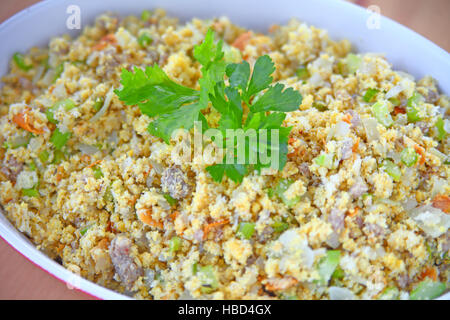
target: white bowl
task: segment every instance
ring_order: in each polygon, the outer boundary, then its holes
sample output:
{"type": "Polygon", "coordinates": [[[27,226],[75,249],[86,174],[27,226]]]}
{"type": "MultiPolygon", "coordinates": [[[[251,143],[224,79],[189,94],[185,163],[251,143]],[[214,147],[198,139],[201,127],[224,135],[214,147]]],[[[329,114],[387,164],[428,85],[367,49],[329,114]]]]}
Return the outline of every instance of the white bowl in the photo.
{"type": "MultiPolygon", "coordinates": [[[[46,46],[52,37],[67,33],[75,36],[80,30],[69,30],[66,26],[66,21],[69,15],[66,11],[70,5],[75,4],[81,8],[81,28],[92,23],[95,17],[104,11],[113,11],[122,15],[139,14],[143,9],[164,8],[171,15],[178,17],[182,20],[188,20],[194,17],[204,18],[227,16],[235,23],[246,27],[265,32],[271,24],[282,24],[294,17],[313,25],[327,30],[333,39],[349,39],[357,51],[384,53],[395,69],[407,72],[418,78],[429,75],[437,80],[441,91],[450,96],[450,54],[423,37],[407,28],[387,18],[381,16],[379,22],[380,29],[371,29],[367,27],[367,22],[372,13],[360,7],[343,1],[333,0],[300,1],[290,0],[265,1],[259,0],[231,0],[211,2],[211,0],[190,0],[188,4],[185,0],[111,0],[107,1],[93,0],[47,0],[23,10],[0,25],[0,37],[2,44],[0,51],[0,76],[8,72],[8,63],[13,53],[19,51],[23,52],[34,46],[46,46]]],[[[127,297],[75,276],[70,272],[38,251],[30,241],[19,232],[0,213],[0,236],[32,262],[61,280],[72,284],[88,294],[104,299],[123,299],[127,297]]],[[[450,299],[450,294],[446,294],[439,299],[450,299]]]]}

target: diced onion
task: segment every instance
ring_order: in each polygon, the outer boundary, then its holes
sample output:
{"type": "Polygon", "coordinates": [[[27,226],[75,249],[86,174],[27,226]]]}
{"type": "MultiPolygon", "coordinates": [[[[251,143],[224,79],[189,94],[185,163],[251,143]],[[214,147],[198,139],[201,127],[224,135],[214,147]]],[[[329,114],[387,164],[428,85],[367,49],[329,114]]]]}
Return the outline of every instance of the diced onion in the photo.
{"type": "Polygon", "coordinates": [[[94,122],[100,119],[107,111],[112,99],[113,95],[114,94],[113,89],[110,89],[108,93],[107,92],[106,97],[102,107],[101,108],[90,120],[92,122],[94,122]]]}
{"type": "Polygon", "coordinates": [[[354,300],[355,298],[354,294],[348,289],[339,287],[335,287],[333,286],[329,288],[329,294],[330,300],[354,300]]]}

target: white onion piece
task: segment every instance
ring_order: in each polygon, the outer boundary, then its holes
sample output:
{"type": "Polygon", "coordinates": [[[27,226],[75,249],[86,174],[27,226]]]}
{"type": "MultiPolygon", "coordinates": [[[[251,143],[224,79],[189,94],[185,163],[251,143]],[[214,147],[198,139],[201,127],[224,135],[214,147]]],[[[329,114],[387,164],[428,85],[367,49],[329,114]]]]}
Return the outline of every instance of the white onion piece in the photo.
{"type": "Polygon", "coordinates": [[[371,141],[379,140],[380,136],[379,132],[377,128],[378,123],[376,119],[370,117],[368,118],[363,118],[362,121],[368,140],[371,141]]]}
{"type": "Polygon", "coordinates": [[[39,66],[36,70],[36,72],[32,80],[32,83],[35,84],[40,80],[45,70],[45,67],[43,66],[39,66]]]}
{"type": "Polygon", "coordinates": [[[429,236],[433,238],[436,238],[443,234],[447,232],[447,231],[450,226],[450,216],[438,209],[430,205],[424,205],[411,210],[408,213],[417,223],[420,228],[429,236]]]}
{"type": "Polygon", "coordinates": [[[111,88],[106,95],[106,97],[102,107],[101,108],[90,120],[90,122],[94,122],[100,119],[107,111],[112,99],[114,93],[112,88],[111,88]]]}
{"type": "Polygon", "coordinates": [[[401,91],[402,93],[403,87],[401,85],[397,85],[393,87],[386,93],[385,98],[388,99],[394,97],[396,97],[401,91]]]}
{"type": "Polygon", "coordinates": [[[92,155],[98,152],[100,150],[97,147],[88,145],[86,144],[80,144],[78,147],[79,150],[83,153],[88,155],[92,155]]]}
{"type": "Polygon", "coordinates": [[[329,294],[330,300],[354,300],[355,298],[354,294],[348,289],[339,287],[335,287],[333,286],[329,288],[329,294]]]}

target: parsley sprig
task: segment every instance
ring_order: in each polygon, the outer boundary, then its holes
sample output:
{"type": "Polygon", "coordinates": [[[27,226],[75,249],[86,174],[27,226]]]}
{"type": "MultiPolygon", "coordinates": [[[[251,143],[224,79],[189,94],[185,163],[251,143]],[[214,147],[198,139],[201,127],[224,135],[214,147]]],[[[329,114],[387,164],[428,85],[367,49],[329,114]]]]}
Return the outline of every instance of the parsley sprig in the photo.
{"type": "Polygon", "coordinates": [[[194,48],[194,57],[201,65],[202,76],[199,80],[200,90],[195,90],[178,84],[169,78],[158,65],[150,66],[144,70],[134,67],[134,73],[123,68],[121,78],[122,89],[115,91],[121,101],[128,105],[138,105],[142,113],[154,118],[148,128],[149,132],[169,143],[173,131],[180,128],[191,129],[196,121],[202,121],[205,130],[210,126],[201,111],[207,108],[210,103],[221,115],[217,128],[223,133],[225,141],[227,129],[239,129],[245,131],[266,129],[268,138],[261,140],[258,134],[258,150],[251,150],[244,140],[244,147],[237,140],[233,141],[234,149],[244,148],[246,156],[244,164],[223,162],[209,166],[207,170],[215,181],[220,182],[225,174],[234,182],[241,182],[246,173],[252,168],[259,170],[265,167],[270,167],[271,163],[263,163],[259,155],[262,150],[267,150],[267,156],[272,154],[271,130],[278,130],[277,151],[279,155],[279,170],[283,168],[287,159],[287,143],[291,127],[282,127],[287,112],[297,110],[302,101],[300,93],[279,83],[272,85],[273,80],[272,75],[275,70],[274,62],[266,55],[260,57],[256,60],[252,73],[248,62],[234,63],[227,64],[224,59],[223,40],[214,41],[214,32],[208,29],[205,40],[194,48]],[[256,164],[249,161],[253,152],[257,154],[256,164]],[[243,105],[248,107],[245,120],[243,105]]]}

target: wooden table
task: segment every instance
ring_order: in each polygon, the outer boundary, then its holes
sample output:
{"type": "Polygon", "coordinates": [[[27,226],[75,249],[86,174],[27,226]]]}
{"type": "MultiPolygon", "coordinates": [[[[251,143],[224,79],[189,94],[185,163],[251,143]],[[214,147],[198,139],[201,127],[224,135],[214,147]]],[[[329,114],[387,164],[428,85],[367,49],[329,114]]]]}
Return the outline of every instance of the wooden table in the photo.
{"type": "MultiPolygon", "coordinates": [[[[68,289],[66,285],[34,265],[14,250],[0,238],[0,299],[93,299],[88,295],[76,290],[68,289]]],[[[450,27],[450,20],[448,16],[450,9],[450,1],[446,0],[355,0],[354,2],[362,6],[378,5],[382,14],[391,18],[403,24],[420,33],[448,51],[450,50],[450,38],[448,34],[450,27]]],[[[13,14],[34,3],[38,0],[1,0],[0,5],[0,23],[13,14]]]]}

